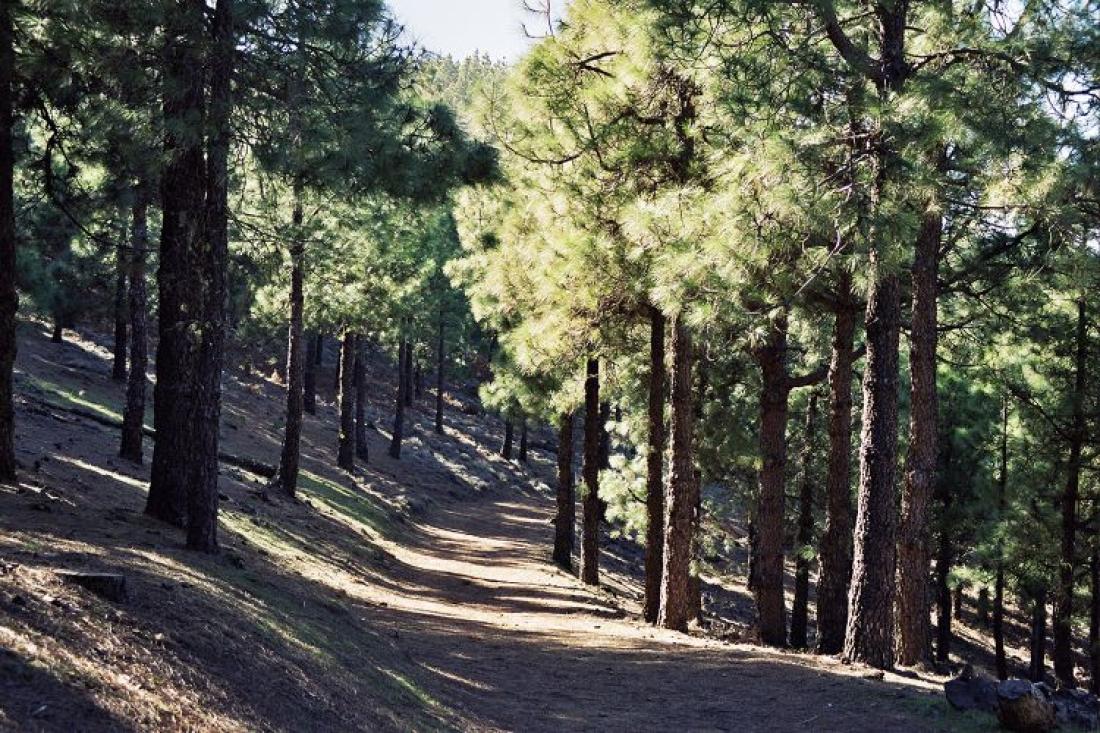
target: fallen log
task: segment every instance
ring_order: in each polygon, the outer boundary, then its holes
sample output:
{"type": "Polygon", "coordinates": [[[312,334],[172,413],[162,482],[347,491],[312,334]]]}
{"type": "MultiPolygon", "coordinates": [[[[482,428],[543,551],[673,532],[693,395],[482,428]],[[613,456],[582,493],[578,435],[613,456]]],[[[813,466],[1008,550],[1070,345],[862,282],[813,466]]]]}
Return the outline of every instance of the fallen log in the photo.
{"type": "MultiPolygon", "coordinates": [[[[276,467],[251,458],[240,456],[224,451],[219,451],[218,457],[221,462],[240,468],[263,478],[273,478],[277,471],[276,467]]],[[[122,423],[117,419],[78,407],[66,407],[49,402],[44,402],[50,409],[59,410],[90,421],[112,428],[121,429],[122,423]]],[[[156,437],[155,430],[148,426],[143,426],[143,434],[155,441],[156,437]]]]}

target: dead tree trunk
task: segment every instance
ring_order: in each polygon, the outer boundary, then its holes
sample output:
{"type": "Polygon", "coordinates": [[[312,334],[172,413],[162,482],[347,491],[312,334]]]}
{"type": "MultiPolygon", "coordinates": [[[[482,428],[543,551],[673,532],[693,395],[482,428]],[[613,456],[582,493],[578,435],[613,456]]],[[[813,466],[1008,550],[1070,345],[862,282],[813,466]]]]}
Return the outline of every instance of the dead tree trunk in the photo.
{"type": "Polygon", "coordinates": [[[129,275],[130,361],[120,445],[120,457],[138,463],[143,461],[143,425],[144,419],[148,360],[147,329],[146,259],[148,250],[148,240],[147,193],[144,185],[139,184],[135,191],[135,200],[132,208],[131,239],[131,251],[129,275]]]}
{"type": "Polygon", "coordinates": [[[682,315],[676,315],[672,325],[672,349],[673,355],[671,401],[671,472],[666,501],[661,600],[658,624],[665,628],[685,630],[692,617],[691,586],[691,568],[694,518],[697,504],[696,494],[698,490],[694,473],[693,443],[694,421],[692,399],[692,341],[682,315]]]}
{"type": "Polygon", "coordinates": [[[1061,501],[1062,519],[1061,558],[1054,602],[1053,629],[1054,645],[1052,657],[1055,673],[1060,682],[1069,687],[1075,686],[1072,641],[1072,620],[1075,571],[1077,567],[1076,542],[1077,508],[1082,461],[1081,456],[1086,434],[1085,403],[1087,360],[1087,320],[1086,301],[1083,297],[1078,300],[1076,336],[1075,383],[1072,395],[1072,425],[1069,437],[1069,459],[1067,464],[1066,485],[1061,501]]]}
{"type": "Polygon", "coordinates": [[[663,557],[665,500],[663,473],[665,442],[664,412],[666,385],[665,348],[665,317],[659,309],[652,307],[650,313],[650,351],[648,389],[647,491],[646,500],[647,531],[645,557],[645,595],[643,616],[647,622],[656,624],[659,614],[663,557]]]}
{"type": "Polygon", "coordinates": [[[590,358],[587,363],[585,391],[584,446],[583,477],[585,484],[585,494],[583,500],[583,513],[581,559],[581,579],[585,584],[596,585],[599,581],[599,530],[600,512],[598,487],[600,434],[599,363],[598,359],[590,358]]]}
{"type": "Polygon", "coordinates": [[[836,654],[842,651],[847,620],[847,593],[851,575],[853,518],[851,495],[851,472],[852,386],[854,355],[854,338],[857,313],[853,303],[851,277],[845,271],[838,287],[838,306],[835,312],[831,360],[828,375],[829,392],[828,453],[826,476],[826,519],[820,545],[820,572],[816,597],[817,619],[817,653],[836,654]]]}
{"type": "Polygon", "coordinates": [[[573,463],[574,459],[574,418],[572,412],[561,414],[559,422],[559,435],[557,461],[557,476],[558,480],[556,496],[555,534],[553,559],[556,564],[567,571],[572,571],[572,555],[575,538],[575,505],[573,463]]]}
{"type": "Polygon", "coordinates": [[[898,632],[897,663],[906,666],[917,664],[926,658],[929,642],[928,583],[928,510],[934,487],[937,463],[937,384],[936,377],[938,262],[942,231],[942,218],[938,208],[934,207],[924,217],[917,241],[911,275],[913,291],[910,344],[911,386],[909,440],[897,543],[897,592],[896,607],[898,632]]]}
{"type": "Polygon", "coordinates": [[[817,402],[817,394],[810,394],[807,408],[805,432],[805,442],[802,458],[802,483],[800,491],[796,565],[794,598],[791,617],[790,643],[792,647],[800,649],[807,648],[808,613],[811,561],[807,554],[807,549],[812,548],[814,524],[814,486],[812,470],[817,402]]]}
{"type": "Polygon", "coordinates": [[[355,401],[354,368],[356,346],[354,333],[349,329],[344,332],[340,351],[338,377],[340,386],[338,396],[340,426],[337,463],[339,467],[350,472],[355,470],[355,401]]]}

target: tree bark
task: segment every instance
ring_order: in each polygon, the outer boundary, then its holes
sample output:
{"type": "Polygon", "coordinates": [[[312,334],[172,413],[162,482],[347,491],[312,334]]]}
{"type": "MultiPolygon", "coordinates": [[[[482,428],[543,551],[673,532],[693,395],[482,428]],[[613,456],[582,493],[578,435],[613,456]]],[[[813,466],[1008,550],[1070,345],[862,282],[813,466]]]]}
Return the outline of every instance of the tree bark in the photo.
{"type": "Polygon", "coordinates": [[[1088,642],[1088,650],[1090,674],[1089,689],[1095,695],[1100,689],[1100,553],[1095,547],[1090,557],[1089,573],[1090,577],[1090,620],[1088,642]]]}
{"type": "Polygon", "coordinates": [[[658,624],[665,628],[684,631],[692,617],[692,603],[690,597],[690,584],[694,518],[697,503],[696,494],[698,490],[694,475],[693,442],[694,423],[692,399],[692,340],[682,315],[678,315],[673,319],[672,328],[671,442],[670,480],[666,498],[661,599],[658,624]]]}
{"type": "Polygon", "coordinates": [[[436,384],[435,407],[435,432],[441,435],[444,433],[443,414],[444,361],[445,349],[445,335],[444,312],[442,306],[439,311],[436,358],[436,384]]]}
{"type": "Polygon", "coordinates": [[[526,464],[528,461],[528,425],[526,417],[521,418],[519,455],[518,458],[520,462],[526,464]]]}
{"type": "Polygon", "coordinates": [[[799,499],[798,542],[798,554],[796,560],[795,587],[791,618],[790,643],[793,648],[804,649],[808,646],[807,632],[811,561],[805,551],[812,547],[814,524],[814,488],[812,471],[817,403],[817,396],[814,392],[809,398],[806,417],[805,442],[802,458],[802,482],[799,499]]]}
{"type": "Polygon", "coordinates": [[[924,213],[911,271],[913,293],[910,340],[911,399],[908,449],[897,544],[897,663],[904,666],[912,666],[926,659],[929,647],[928,583],[929,575],[928,534],[928,510],[935,482],[937,459],[937,391],[936,368],[937,331],[938,265],[942,231],[942,217],[938,209],[924,213]]]}
{"type": "Polygon", "coordinates": [[[15,481],[16,475],[14,410],[13,401],[13,369],[17,351],[16,334],[16,322],[18,299],[15,282],[16,256],[14,205],[13,90],[15,68],[12,3],[1,3],[0,8],[0,481],[15,481]]]}
{"type": "Polygon", "coordinates": [[[1069,687],[1075,686],[1072,641],[1072,621],[1075,572],[1077,564],[1076,542],[1077,509],[1082,461],[1082,450],[1086,435],[1085,402],[1087,371],[1087,314],[1085,297],[1078,299],[1076,336],[1075,383],[1072,395],[1072,426],[1069,438],[1069,457],[1067,465],[1066,486],[1061,500],[1062,522],[1061,555],[1054,604],[1053,627],[1054,646],[1052,657],[1055,674],[1060,682],[1069,687]]]}
{"type": "Polygon", "coordinates": [[[127,360],[128,324],[127,301],[127,283],[129,271],[129,265],[126,246],[120,245],[116,247],[116,272],[114,300],[114,334],[112,380],[120,382],[125,382],[127,378],[127,360]]]}
{"type": "Polygon", "coordinates": [[[356,346],[356,336],[349,328],[343,335],[339,360],[339,392],[338,399],[340,424],[337,463],[339,467],[349,472],[354,471],[355,465],[354,366],[356,346]]]}
{"type": "Polygon", "coordinates": [[[1046,615],[1047,592],[1045,588],[1039,588],[1033,597],[1032,620],[1030,634],[1030,649],[1029,678],[1033,681],[1042,681],[1045,675],[1046,621],[1046,615]]]}
{"type": "Polygon", "coordinates": [[[210,553],[217,552],[217,517],[219,505],[218,483],[222,376],[224,361],[228,291],[228,160],[232,133],[231,129],[233,60],[236,45],[233,0],[216,0],[211,26],[210,61],[208,65],[210,92],[207,122],[205,233],[206,240],[200,254],[203,282],[203,319],[196,411],[197,419],[193,427],[199,448],[191,463],[186,546],[190,549],[210,553]]]}
{"type": "Polygon", "coordinates": [[[316,389],[317,367],[317,355],[320,348],[320,334],[313,333],[307,336],[307,353],[304,364],[303,387],[303,408],[306,413],[312,415],[316,415],[316,389]]]}
{"type": "MultiPolygon", "coordinates": [[[[998,679],[1003,680],[1008,679],[1008,670],[1004,642],[1004,596],[1005,586],[1004,543],[999,538],[997,544],[996,570],[993,615],[993,631],[995,655],[995,666],[998,679]]],[[[1009,404],[1007,398],[1002,399],[1002,428],[1000,446],[1000,463],[997,488],[998,521],[1003,522],[1006,508],[1008,446],[1007,441],[1008,416],[1009,404]]]]}
{"type": "Polygon", "coordinates": [[[156,432],[146,513],[169,524],[182,527],[187,516],[193,464],[198,462],[202,450],[196,428],[201,415],[198,378],[202,335],[203,292],[201,246],[205,216],[206,177],[202,130],[205,116],[204,60],[205,1],[191,0],[174,4],[165,19],[163,106],[165,159],[161,177],[162,224],[158,274],[158,344],[154,393],[154,428],[156,432]]]}
{"type": "Polygon", "coordinates": [[[866,310],[867,364],[863,381],[863,412],[860,451],[860,469],[852,576],[844,652],[845,658],[880,668],[892,668],[894,656],[894,594],[896,499],[895,489],[898,422],[897,406],[900,294],[898,277],[885,271],[879,252],[873,250],[871,265],[872,282],[866,310]]]}
{"type": "Polygon", "coordinates": [[[659,614],[663,558],[665,497],[663,470],[664,466],[665,438],[664,408],[666,396],[665,335],[666,320],[661,310],[651,306],[650,317],[650,348],[648,392],[647,488],[646,501],[647,528],[645,558],[645,594],[643,615],[647,623],[656,624],[659,614]]]}
{"type": "Polygon", "coordinates": [[[784,597],[784,558],[783,554],[785,489],[784,484],[787,456],[786,433],[789,391],[786,363],[787,341],[787,318],[784,313],[771,327],[765,343],[752,353],[761,373],[759,452],[761,463],[759,474],[759,490],[754,521],[756,532],[752,550],[754,561],[753,593],[757,612],[757,630],[762,644],[786,647],[786,613],[784,597]]]}
{"type": "Polygon", "coordinates": [[[62,344],[64,341],[64,326],[62,325],[61,316],[55,316],[54,324],[51,336],[51,342],[55,344],[62,344]]]}
{"type": "Polygon", "coordinates": [[[415,345],[411,340],[406,343],[406,356],[404,377],[405,381],[404,394],[405,392],[405,405],[411,407],[414,403],[414,359],[415,345]]]}
{"type": "Polygon", "coordinates": [[[354,370],[355,404],[355,433],[356,457],[365,462],[369,460],[369,449],[367,437],[366,412],[367,396],[366,347],[366,338],[358,334],[355,339],[356,343],[354,370]]]}
{"type": "Polygon", "coordinates": [[[316,341],[315,364],[317,366],[323,366],[324,362],[324,347],[325,337],[322,332],[318,331],[316,334],[316,341]]]}
{"type": "Polygon", "coordinates": [[[296,181],[294,185],[294,199],[292,215],[292,241],[289,249],[290,267],[290,286],[287,361],[287,385],[285,409],[285,426],[279,471],[272,484],[289,496],[295,496],[299,470],[301,437],[304,410],[305,356],[303,347],[304,309],[304,275],[305,243],[302,235],[303,213],[301,183],[296,181]]]}
{"type": "Polygon", "coordinates": [[[400,459],[403,436],[406,381],[406,361],[408,357],[407,340],[402,336],[399,346],[398,371],[398,387],[395,404],[395,415],[391,441],[388,453],[393,459],[400,459]]]}
{"type": "Polygon", "coordinates": [[[556,564],[567,571],[572,571],[572,555],[575,538],[575,504],[573,467],[574,457],[574,417],[572,412],[562,414],[559,420],[559,437],[557,459],[557,474],[558,480],[556,496],[555,534],[553,559],[556,564]]]}
{"type": "Polygon", "coordinates": [[[851,391],[853,372],[856,312],[852,299],[850,274],[843,272],[838,288],[841,306],[835,312],[831,360],[828,374],[829,394],[828,451],[826,481],[826,518],[819,551],[820,572],[816,596],[817,618],[817,653],[836,654],[842,651],[847,620],[847,593],[851,575],[852,553],[853,515],[851,496],[851,452],[852,404],[851,391]]]}
{"type": "Polygon", "coordinates": [[[584,446],[583,477],[585,484],[585,494],[583,500],[583,512],[581,562],[581,579],[585,584],[596,585],[599,581],[599,532],[600,510],[598,487],[600,448],[599,360],[590,358],[587,363],[585,391],[584,446]]]}
{"type": "Polygon", "coordinates": [[[511,416],[506,416],[504,423],[504,435],[500,452],[500,455],[507,460],[511,460],[513,453],[514,424],[511,416]]]}
{"type": "Polygon", "coordinates": [[[147,328],[146,260],[148,249],[148,238],[147,195],[144,185],[139,184],[135,191],[135,200],[132,208],[131,251],[129,274],[130,361],[120,445],[120,457],[140,464],[143,459],[143,424],[144,420],[148,361],[147,340],[147,328]]]}

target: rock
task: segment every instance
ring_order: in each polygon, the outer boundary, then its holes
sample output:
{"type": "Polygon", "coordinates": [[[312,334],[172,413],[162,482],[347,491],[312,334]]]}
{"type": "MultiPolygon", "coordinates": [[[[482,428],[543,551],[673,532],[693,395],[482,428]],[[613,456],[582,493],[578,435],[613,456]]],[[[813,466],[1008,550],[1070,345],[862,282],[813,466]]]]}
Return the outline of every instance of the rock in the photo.
{"type": "Polygon", "coordinates": [[[1095,695],[1081,689],[1058,689],[1052,696],[1057,721],[1060,725],[1085,730],[1100,730],[1100,699],[1095,695]]]}
{"type": "Polygon", "coordinates": [[[57,571],[56,574],[62,581],[79,586],[112,602],[119,603],[125,602],[128,596],[125,576],[120,574],[73,571],[57,571]]]}
{"type": "Polygon", "coordinates": [[[964,711],[971,710],[977,710],[989,713],[996,713],[998,705],[997,688],[997,682],[990,678],[975,675],[972,668],[968,665],[963,671],[958,678],[950,680],[943,686],[947,700],[955,709],[964,711]]]}
{"type": "Polygon", "coordinates": [[[998,717],[1002,725],[1009,730],[1025,733],[1043,733],[1054,729],[1056,722],[1054,705],[1049,696],[1049,691],[1045,686],[1020,679],[1011,679],[1000,683],[997,688],[998,708],[998,717]]]}

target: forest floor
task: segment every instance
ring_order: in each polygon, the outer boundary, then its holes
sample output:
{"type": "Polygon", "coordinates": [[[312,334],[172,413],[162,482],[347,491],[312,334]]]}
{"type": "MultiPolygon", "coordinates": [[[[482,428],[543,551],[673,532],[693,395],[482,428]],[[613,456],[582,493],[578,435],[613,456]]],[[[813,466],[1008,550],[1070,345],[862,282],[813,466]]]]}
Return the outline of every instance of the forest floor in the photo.
{"type": "MultiPolygon", "coordinates": [[[[16,370],[19,486],[0,486],[0,730],[558,730],[915,731],[982,730],[990,722],[953,713],[942,700],[940,677],[874,673],[836,660],[654,629],[638,621],[638,549],[626,541],[610,542],[603,587],[593,591],[550,564],[553,454],[545,450],[549,436],[538,436],[526,467],[497,457],[498,425],[451,400],[445,437],[432,433],[429,396],[413,409],[411,434],[400,462],[385,454],[393,375],[381,360],[371,368],[374,419],[370,462],[351,476],[334,468],[336,432],[331,351],[319,381],[325,388],[317,416],[306,419],[300,501],[268,501],[262,497],[263,478],[222,464],[221,554],[209,557],[184,551],[181,532],[142,515],[148,468],[117,459],[117,431],[81,414],[119,415],[124,386],[109,381],[109,355],[102,342],[66,331],[66,344],[52,344],[42,324],[23,323],[16,370]],[[130,600],[115,605],[58,580],[57,569],[108,571],[126,575],[130,600]]],[[[278,457],[282,407],[282,388],[248,370],[234,357],[225,381],[222,441],[229,452],[272,464],[278,457]]],[[[719,611],[744,607],[745,588],[715,581],[708,594],[719,611]]],[[[746,619],[718,619],[711,628],[728,628],[746,619]]]]}

